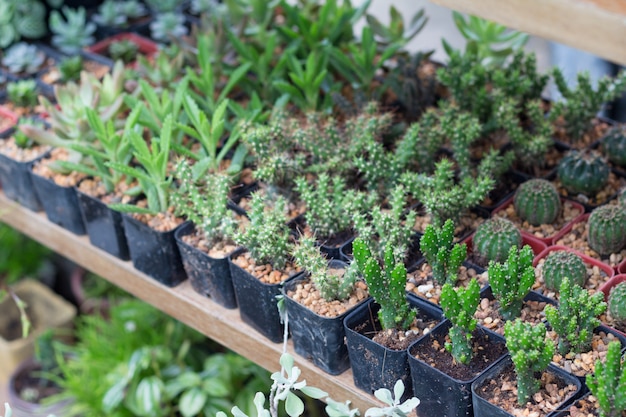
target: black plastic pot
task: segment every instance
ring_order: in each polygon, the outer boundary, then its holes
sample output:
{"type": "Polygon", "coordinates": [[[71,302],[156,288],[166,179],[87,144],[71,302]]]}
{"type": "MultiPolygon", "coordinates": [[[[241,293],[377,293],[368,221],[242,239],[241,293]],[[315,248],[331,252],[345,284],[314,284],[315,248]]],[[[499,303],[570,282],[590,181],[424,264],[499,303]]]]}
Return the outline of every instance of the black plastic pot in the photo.
{"type": "MultiPolygon", "coordinates": [[[[480,389],[491,380],[497,380],[499,375],[509,368],[513,367],[510,355],[506,355],[505,358],[490,368],[477,378],[471,386],[472,398],[473,403],[474,417],[513,417],[513,414],[488,401],[480,396],[480,389]]],[[[577,390],[554,408],[556,410],[546,415],[552,417],[558,413],[558,411],[568,406],[581,395],[581,384],[578,378],[551,364],[546,370],[564,381],[566,385],[575,385],[577,390]]]]}
{"type": "Polygon", "coordinates": [[[179,251],[174,236],[176,228],[166,232],[159,232],[128,214],[124,213],[122,215],[124,229],[133,266],[140,271],[169,287],[174,287],[187,278],[182,263],[179,251]]]}
{"type": "MultiPolygon", "coordinates": [[[[380,306],[371,299],[351,312],[344,320],[344,327],[346,334],[346,339],[355,386],[367,392],[371,393],[380,388],[386,388],[392,391],[397,380],[402,380],[405,386],[404,400],[412,396],[412,384],[408,359],[407,349],[399,351],[390,349],[373,341],[371,337],[381,330],[377,317],[380,306]]],[[[442,311],[414,297],[409,297],[410,304],[418,309],[418,316],[428,319],[442,320],[442,311]]]]}
{"type": "Polygon", "coordinates": [[[228,257],[220,258],[215,258],[183,241],[182,237],[194,233],[195,227],[193,223],[187,223],[176,230],[175,237],[181,256],[183,266],[189,279],[193,289],[200,294],[209,297],[218,304],[226,308],[233,309],[237,307],[237,302],[232,282],[228,257]]]}
{"type": "Polygon", "coordinates": [[[6,197],[33,211],[37,211],[41,210],[41,204],[34,189],[31,174],[32,167],[35,162],[45,157],[45,154],[31,161],[25,162],[17,161],[5,155],[0,153],[0,183],[6,197]]]}
{"type": "Polygon", "coordinates": [[[47,216],[48,220],[78,235],[82,235],[86,233],[85,227],[82,218],[75,187],[70,187],[60,186],[50,179],[34,174],[31,170],[31,177],[36,194],[47,216]]]}
{"type": "Polygon", "coordinates": [[[125,260],[131,259],[130,257],[121,213],[111,209],[108,205],[104,203],[98,198],[93,197],[77,189],[76,191],[83,220],[91,244],[120,259],[125,260]]]}
{"type": "MultiPolygon", "coordinates": [[[[445,337],[451,326],[450,320],[446,320],[439,325],[425,337],[411,345],[408,351],[409,365],[410,365],[414,396],[420,399],[418,410],[419,414],[424,416],[469,417],[473,416],[472,405],[471,385],[481,374],[504,358],[506,353],[485,366],[483,370],[468,380],[459,380],[415,357],[416,353],[421,349],[437,339],[442,347],[445,337]]],[[[486,329],[478,327],[475,335],[486,335],[490,343],[505,345],[505,341],[503,337],[486,329]]]]}
{"type": "MultiPolygon", "coordinates": [[[[322,370],[332,375],[337,375],[347,370],[350,366],[348,351],[345,341],[345,332],[343,322],[350,310],[336,317],[329,317],[321,316],[289,297],[286,292],[294,289],[300,283],[309,281],[304,274],[287,282],[282,289],[285,294],[285,303],[289,317],[289,325],[295,352],[311,361],[322,370]]],[[[338,267],[342,268],[348,266],[343,262],[333,260],[329,262],[329,267],[338,267]]]]}

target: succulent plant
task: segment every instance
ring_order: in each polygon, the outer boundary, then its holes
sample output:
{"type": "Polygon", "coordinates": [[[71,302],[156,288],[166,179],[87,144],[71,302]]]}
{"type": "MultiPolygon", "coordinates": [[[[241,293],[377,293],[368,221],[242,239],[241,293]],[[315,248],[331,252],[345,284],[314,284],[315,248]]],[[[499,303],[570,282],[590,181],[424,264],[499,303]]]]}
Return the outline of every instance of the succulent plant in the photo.
{"type": "Polygon", "coordinates": [[[118,10],[129,19],[136,19],[148,15],[148,10],[140,1],[136,0],[126,0],[117,2],[118,10]]]}
{"type": "Polygon", "coordinates": [[[154,21],[150,23],[151,37],[158,41],[166,41],[184,36],[188,34],[188,30],[185,24],[185,17],[181,14],[172,12],[168,12],[157,15],[154,21]]]}
{"type": "Polygon", "coordinates": [[[8,98],[15,106],[22,107],[31,107],[36,105],[38,99],[37,84],[35,80],[31,79],[27,79],[8,83],[6,87],[8,98]]]}
{"type": "Polygon", "coordinates": [[[125,63],[129,63],[136,59],[139,50],[139,46],[134,42],[125,38],[124,40],[113,42],[109,45],[108,49],[108,53],[111,58],[116,61],[121,60],[125,63]]]}
{"type": "Polygon", "coordinates": [[[590,247],[601,255],[606,255],[620,251],[626,244],[626,210],[622,205],[611,205],[599,206],[593,210],[588,220],[588,243],[590,247]]]}
{"type": "Polygon", "coordinates": [[[561,210],[561,201],[556,187],[548,180],[538,178],[528,180],[521,184],[515,194],[513,202],[516,214],[522,219],[529,222],[531,225],[536,226],[543,224],[550,224],[554,222],[558,216],[561,210]]]}
{"type": "Polygon", "coordinates": [[[609,130],[601,140],[603,152],[611,162],[622,167],[626,167],[626,126],[620,125],[609,130]]]}
{"type": "Polygon", "coordinates": [[[61,9],[65,19],[61,15],[57,10],[53,10],[50,15],[49,22],[50,29],[53,34],[52,39],[52,44],[62,52],[70,55],[74,55],[81,51],[84,47],[91,45],[95,39],[93,35],[96,29],[96,25],[92,22],[87,22],[86,17],[86,11],[82,6],[75,10],[65,6],[61,9]]]}
{"type": "Polygon", "coordinates": [[[557,168],[557,174],[560,181],[564,188],[571,194],[582,194],[592,197],[607,184],[609,177],[610,169],[606,161],[597,151],[589,150],[580,151],[572,150],[562,158],[557,168]]]}
{"type": "Polygon", "coordinates": [[[524,298],[526,297],[535,281],[535,276],[534,269],[532,265],[533,259],[533,252],[529,245],[525,245],[520,251],[516,246],[511,246],[507,260],[503,264],[492,261],[489,262],[488,270],[488,274],[493,294],[499,304],[499,311],[502,317],[506,320],[512,320],[520,316],[524,298]]]}
{"type": "Polygon", "coordinates": [[[611,341],[608,346],[605,362],[603,364],[600,360],[596,360],[594,373],[586,375],[586,383],[590,391],[597,399],[599,406],[599,417],[620,417],[626,409],[626,367],[622,360],[622,356],[621,351],[622,347],[620,341],[611,341]]]}
{"type": "MultiPolygon", "coordinates": [[[[46,6],[43,1],[35,0],[3,0],[0,4],[0,49],[8,48],[12,44],[19,42],[21,38],[38,39],[47,34],[46,17],[46,6]]],[[[48,2],[50,6],[55,6],[48,2]]]]}
{"type": "Polygon", "coordinates": [[[521,233],[517,227],[510,221],[501,217],[494,217],[483,222],[477,229],[473,237],[473,251],[480,257],[488,261],[502,262],[505,261],[511,248],[519,249],[522,244],[522,238],[521,233]]]}
{"type": "Polygon", "coordinates": [[[2,63],[11,73],[18,74],[35,74],[42,66],[45,60],[45,54],[34,45],[32,45],[22,42],[20,42],[12,46],[5,51],[2,59],[2,63]]]}
{"type": "Polygon", "coordinates": [[[117,1],[113,0],[106,0],[99,5],[96,13],[92,16],[92,20],[96,23],[101,26],[116,27],[121,27],[125,26],[127,22],[127,18],[125,14],[120,13],[120,8],[117,1]]]}
{"type": "Polygon", "coordinates": [[[612,318],[618,323],[622,324],[626,323],[626,282],[622,282],[617,285],[611,289],[608,299],[608,311],[612,318]]]}
{"type": "Polygon", "coordinates": [[[440,303],[444,312],[445,317],[449,319],[452,325],[449,331],[451,342],[446,342],[445,347],[459,363],[468,364],[473,356],[473,348],[471,343],[472,337],[472,333],[477,325],[477,321],[474,317],[480,300],[479,293],[480,290],[479,285],[475,278],[472,278],[466,288],[461,287],[455,288],[449,283],[444,284],[441,294],[440,303]]]}
{"type": "Polygon", "coordinates": [[[83,69],[83,61],[82,57],[77,55],[72,57],[64,58],[58,65],[61,75],[63,82],[71,81],[75,81],[80,78],[80,74],[83,69]]]}
{"type": "Polygon", "coordinates": [[[554,291],[558,291],[564,278],[568,278],[573,285],[577,285],[583,287],[587,278],[587,269],[582,259],[574,253],[569,251],[561,250],[551,252],[545,259],[542,269],[543,278],[546,288],[554,291]]]}
{"type": "Polygon", "coordinates": [[[438,283],[443,284],[447,282],[453,284],[456,282],[458,270],[467,255],[467,248],[465,243],[461,244],[453,244],[454,234],[454,222],[449,218],[440,229],[432,224],[427,226],[420,240],[420,248],[432,270],[433,277],[438,283]]]}

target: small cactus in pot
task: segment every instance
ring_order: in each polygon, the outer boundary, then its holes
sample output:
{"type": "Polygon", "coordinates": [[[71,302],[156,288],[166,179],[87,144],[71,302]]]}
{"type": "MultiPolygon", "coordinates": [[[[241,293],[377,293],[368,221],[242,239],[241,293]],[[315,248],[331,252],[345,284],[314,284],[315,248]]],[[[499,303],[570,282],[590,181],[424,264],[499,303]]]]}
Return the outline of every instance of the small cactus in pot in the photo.
{"type": "Polygon", "coordinates": [[[607,162],[597,151],[589,150],[583,151],[570,151],[559,163],[557,170],[557,174],[561,183],[568,193],[576,195],[581,194],[591,197],[605,187],[609,178],[610,169],[607,162]]]}
{"type": "Polygon", "coordinates": [[[588,224],[588,235],[587,237],[589,246],[595,251],[601,255],[608,255],[620,251],[626,244],[626,209],[621,205],[606,205],[595,208],[589,217],[588,224]]]}
{"type": "Polygon", "coordinates": [[[506,260],[511,247],[520,248],[522,243],[521,233],[513,223],[505,218],[495,217],[486,221],[479,226],[473,238],[473,251],[479,256],[488,261],[502,262],[506,260]]]}
{"type": "Polygon", "coordinates": [[[551,224],[556,220],[561,210],[561,201],[556,187],[548,180],[538,178],[529,180],[521,184],[515,194],[513,202],[516,214],[524,221],[528,221],[531,225],[536,226],[543,224],[551,224]]]}
{"type": "Polygon", "coordinates": [[[622,282],[617,285],[611,289],[608,300],[608,311],[610,315],[617,323],[622,324],[626,324],[626,282],[622,282]]]}
{"type": "Polygon", "coordinates": [[[611,162],[622,167],[626,167],[626,126],[621,125],[610,129],[607,133],[601,140],[603,152],[611,162]]]}
{"type": "Polygon", "coordinates": [[[590,374],[586,376],[586,383],[590,391],[597,399],[599,406],[599,417],[620,417],[626,409],[626,367],[622,360],[621,349],[621,344],[617,341],[612,341],[608,346],[605,362],[596,361],[594,374],[590,374]]]}
{"type": "Polygon", "coordinates": [[[542,268],[543,278],[546,288],[554,291],[558,291],[564,278],[568,278],[572,284],[583,287],[587,278],[587,270],[583,261],[579,256],[572,252],[562,250],[551,252],[546,258],[542,268]]]}

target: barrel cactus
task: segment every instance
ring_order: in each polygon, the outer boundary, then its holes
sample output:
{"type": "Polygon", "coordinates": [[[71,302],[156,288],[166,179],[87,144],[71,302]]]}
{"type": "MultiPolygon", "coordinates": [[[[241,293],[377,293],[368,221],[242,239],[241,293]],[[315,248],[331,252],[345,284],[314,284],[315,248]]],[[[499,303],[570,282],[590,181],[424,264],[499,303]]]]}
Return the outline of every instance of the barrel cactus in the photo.
{"type": "Polygon", "coordinates": [[[622,282],[612,288],[608,300],[608,309],[609,313],[613,319],[617,322],[621,324],[626,324],[626,282],[622,282]]]}
{"type": "Polygon", "coordinates": [[[618,252],[626,245],[626,210],[623,206],[610,204],[595,208],[589,217],[588,224],[588,243],[591,248],[601,255],[607,255],[618,252]]]}
{"type": "Polygon", "coordinates": [[[557,169],[557,175],[563,186],[570,194],[582,194],[591,197],[601,190],[607,184],[610,171],[607,161],[596,151],[588,150],[582,151],[570,151],[560,162],[557,169]]]}
{"type": "Polygon", "coordinates": [[[503,262],[507,259],[511,247],[520,248],[522,243],[521,233],[513,223],[505,218],[496,217],[486,221],[479,226],[473,238],[473,251],[478,255],[488,261],[503,262]]]}
{"type": "Polygon", "coordinates": [[[622,167],[626,167],[626,126],[618,126],[609,130],[605,136],[601,140],[603,152],[611,162],[622,167]]]}
{"type": "Polygon", "coordinates": [[[534,226],[553,223],[559,215],[561,208],[561,202],[560,197],[556,188],[550,181],[543,179],[531,179],[521,184],[518,189],[515,195],[513,204],[517,214],[522,220],[527,221],[534,226]]]}
{"type": "Polygon", "coordinates": [[[554,291],[558,291],[564,278],[568,278],[570,283],[583,287],[587,278],[587,270],[583,261],[579,256],[572,252],[562,250],[551,252],[545,259],[542,269],[543,278],[546,288],[554,291]]]}

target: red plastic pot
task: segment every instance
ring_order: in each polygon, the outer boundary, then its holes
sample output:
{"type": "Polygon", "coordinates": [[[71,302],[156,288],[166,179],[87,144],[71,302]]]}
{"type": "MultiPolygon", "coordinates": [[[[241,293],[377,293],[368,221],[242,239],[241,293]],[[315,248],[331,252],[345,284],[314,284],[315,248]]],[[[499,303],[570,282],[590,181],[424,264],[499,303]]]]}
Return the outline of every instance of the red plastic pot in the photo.
{"type": "MultiPolygon", "coordinates": [[[[604,292],[605,300],[607,303],[612,288],[616,286],[621,283],[626,281],[626,274],[619,274],[614,276],[602,286],[600,287],[600,291],[604,292]]],[[[613,328],[606,323],[605,324],[613,329],[618,333],[626,337],[626,332],[613,328]]]]}
{"type": "Polygon", "coordinates": [[[4,106],[0,106],[0,119],[8,119],[10,123],[10,126],[9,126],[5,129],[0,130],[0,134],[4,133],[5,132],[17,124],[19,119],[19,116],[4,106]]]}
{"type": "Polygon", "coordinates": [[[84,49],[88,52],[104,56],[108,56],[108,48],[112,43],[127,40],[136,44],[139,48],[138,53],[150,57],[154,56],[158,51],[158,46],[156,43],[149,39],[134,33],[123,32],[112,36],[102,40],[84,49]]]}
{"type": "Polygon", "coordinates": [[[617,268],[617,274],[626,274],[626,259],[620,263],[617,268]]]}

